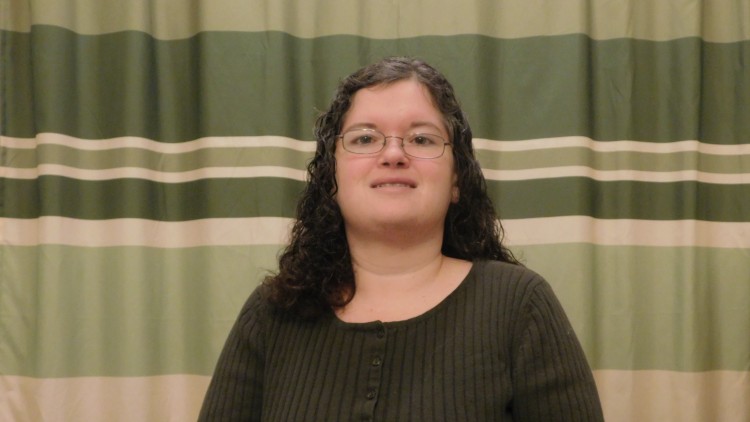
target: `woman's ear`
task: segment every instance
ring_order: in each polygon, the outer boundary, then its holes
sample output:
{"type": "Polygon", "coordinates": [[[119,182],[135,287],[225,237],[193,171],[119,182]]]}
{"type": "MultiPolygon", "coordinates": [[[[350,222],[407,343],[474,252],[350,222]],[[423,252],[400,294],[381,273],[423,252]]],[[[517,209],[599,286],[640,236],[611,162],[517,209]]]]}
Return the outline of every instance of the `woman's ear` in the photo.
{"type": "Polygon", "coordinates": [[[459,201],[460,195],[460,193],[458,185],[458,176],[454,170],[452,178],[451,203],[455,204],[459,201]]]}

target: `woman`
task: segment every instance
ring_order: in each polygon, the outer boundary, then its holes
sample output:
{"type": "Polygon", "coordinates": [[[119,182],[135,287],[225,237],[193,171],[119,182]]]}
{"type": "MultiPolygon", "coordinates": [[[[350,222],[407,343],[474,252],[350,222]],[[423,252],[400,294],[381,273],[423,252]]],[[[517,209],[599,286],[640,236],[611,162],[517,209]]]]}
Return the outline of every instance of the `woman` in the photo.
{"type": "Polygon", "coordinates": [[[201,412],[201,420],[326,421],[375,420],[384,421],[603,420],[592,374],[569,322],[546,281],[523,267],[501,243],[502,233],[479,166],[473,154],[471,129],[446,78],[424,62],[408,58],[389,58],[356,71],[341,83],[330,107],[316,122],[317,152],[308,167],[309,183],[298,206],[298,219],[292,231],[291,242],[280,257],[279,273],[268,277],[246,302],[223,350],[201,412]]]}

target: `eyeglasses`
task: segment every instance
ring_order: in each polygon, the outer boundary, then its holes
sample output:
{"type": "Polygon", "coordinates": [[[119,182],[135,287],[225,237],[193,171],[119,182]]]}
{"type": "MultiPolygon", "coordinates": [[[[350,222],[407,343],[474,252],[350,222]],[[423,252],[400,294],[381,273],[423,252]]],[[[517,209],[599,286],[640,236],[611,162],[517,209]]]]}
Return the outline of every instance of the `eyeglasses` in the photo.
{"type": "Polygon", "coordinates": [[[444,154],[445,146],[451,144],[442,137],[438,135],[427,133],[416,133],[405,136],[407,137],[387,136],[375,129],[355,129],[337,136],[337,139],[341,139],[343,148],[350,153],[359,154],[374,154],[383,150],[386,144],[388,138],[396,138],[401,140],[401,145],[405,154],[414,158],[429,159],[433,159],[438,158],[444,154]]]}

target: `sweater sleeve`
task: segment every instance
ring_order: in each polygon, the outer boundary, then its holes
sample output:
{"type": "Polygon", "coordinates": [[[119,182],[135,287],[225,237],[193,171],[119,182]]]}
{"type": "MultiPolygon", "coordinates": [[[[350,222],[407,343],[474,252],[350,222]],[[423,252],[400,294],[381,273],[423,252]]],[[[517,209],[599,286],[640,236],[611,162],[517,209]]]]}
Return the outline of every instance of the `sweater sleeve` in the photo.
{"type": "Polygon", "coordinates": [[[540,278],[536,278],[524,296],[519,321],[518,335],[513,362],[513,399],[512,408],[515,421],[604,421],[598,394],[591,370],[586,360],[583,350],[563,309],[548,283],[540,278]]]}
{"type": "Polygon", "coordinates": [[[246,302],[229,334],[220,356],[202,406],[198,421],[259,421],[261,417],[264,366],[263,315],[263,308],[259,290],[257,289],[246,302]]]}

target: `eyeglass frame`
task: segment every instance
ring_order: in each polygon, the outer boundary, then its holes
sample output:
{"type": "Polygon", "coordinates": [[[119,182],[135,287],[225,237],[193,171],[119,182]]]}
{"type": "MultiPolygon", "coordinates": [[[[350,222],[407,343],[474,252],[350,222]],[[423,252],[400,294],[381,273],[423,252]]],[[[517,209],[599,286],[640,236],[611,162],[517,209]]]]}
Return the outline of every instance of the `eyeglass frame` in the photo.
{"type": "Polygon", "coordinates": [[[446,146],[452,146],[452,142],[447,142],[443,136],[433,133],[419,132],[410,134],[403,137],[386,135],[382,132],[376,129],[368,128],[357,128],[346,131],[340,134],[335,137],[336,140],[340,139],[342,140],[347,133],[360,131],[363,132],[370,132],[381,135],[384,139],[379,150],[371,152],[358,152],[352,151],[346,148],[345,143],[342,142],[342,146],[344,150],[350,153],[360,155],[372,155],[377,154],[383,151],[387,144],[387,139],[392,138],[401,139],[400,145],[404,154],[412,158],[419,159],[436,159],[441,157],[444,155],[446,146]],[[408,153],[404,147],[404,143],[407,138],[413,138],[421,135],[427,135],[437,137],[444,142],[440,154],[434,157],[420,157],[408,153]]]}

